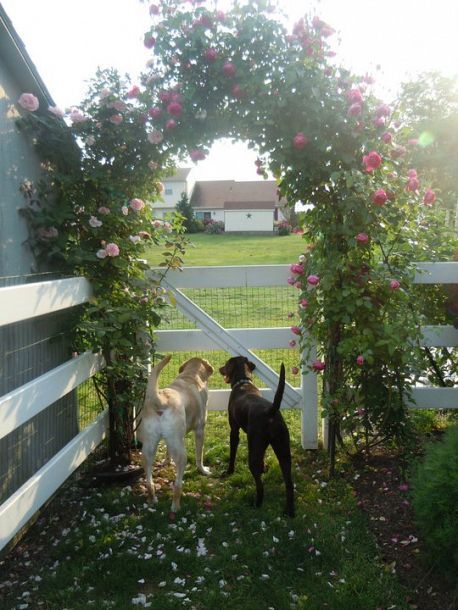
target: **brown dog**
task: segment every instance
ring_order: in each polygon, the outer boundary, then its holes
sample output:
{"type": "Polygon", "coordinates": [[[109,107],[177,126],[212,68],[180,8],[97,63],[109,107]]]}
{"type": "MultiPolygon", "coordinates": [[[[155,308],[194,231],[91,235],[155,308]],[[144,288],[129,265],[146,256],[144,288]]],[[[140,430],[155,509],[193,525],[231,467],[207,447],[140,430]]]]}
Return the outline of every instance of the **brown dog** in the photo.
{"type": "Polygon", "coordinates": [[[286,498],[285,513],[291,517],[295,515],[294,502],[294,490],[291,473],[291,458],[289,432],[284,420],[279,410],[285,385],[285,366],[281,364],[279,383],[272,404],[264,398],[251,380],[251,375],[256,366],[245,357],[239,356],[230,358],[220,370],[226,382],[231,384],[232,391],[230,395],[228,409],[230,429],[230,455],[227,474],[232,474],[234,470],[236,454],[239,441],[239,433],[240,427],[248,435],[249,467],[256,484],[256,507],[262,506],[264,491],[261,477],[264,469],[264,457],[266,449],[270,445],[276,454],[282,473],[286,488],[286,498]]]}
{"type": "Polygon", "coordinates": [[[158,390],[158,378],[161,371],[170,361],[171,356],[167,356],[152,368],[148,381],[138,435],[142,443],[142,457],[149,497],[154,503],[156,499],[152,472],[152,468],[159,440],[164,439],[167,445],[168,454],[172,457],[176,468],[176,477],[171,508],[172,512],[179,511],[183,477],[187,459],[185,434],[194,429],[196,449],[196,465],[200,473],[206,475],[211,473],[203,464],[203,453],[204,431],[207,414],[207,402],[208,396],[207,381],[214,369],[207,360],[195,357],[181,365],[177,378],[166,389],[158,390]]]}

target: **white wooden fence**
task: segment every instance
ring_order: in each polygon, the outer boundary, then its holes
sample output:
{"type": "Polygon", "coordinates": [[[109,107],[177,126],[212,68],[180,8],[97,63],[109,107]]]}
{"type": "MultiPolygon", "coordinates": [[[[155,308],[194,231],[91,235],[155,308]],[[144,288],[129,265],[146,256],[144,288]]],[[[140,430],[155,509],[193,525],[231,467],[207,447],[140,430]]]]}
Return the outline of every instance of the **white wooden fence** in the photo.
{"type": "MultiPolygon", "coordinates": [[[[271,265],[258,267],[211,267],[189,268],[168,276],[167,282],[183,312],[195,320],[201,330],[164,330],[157,333],[158,349],[165,351],[184,351],[226,349],[232,353],[247,354],[252,359],[256,357],[248,350],[286,348],[292,336],[289,328],[225,329],[189,301],[180,289],[185,288],[246,286],[285,286],[289,271],[288,265],[271,265]]],[[[6,545],[105,437],[107,429],[107,415],[105,411],[89,426],[80,433],[0,506],[0,550],[6,545]]],[[[0,398],[0,439],[88,379],[104,366],[99,355],[87,353],[75,358],[0,398]]],[[[0,288],[0,326],[55,312],[87,302],[91,295],[90,285],[83,277],[0,288]]],[[[318,437],[318,399],[317,376],[303,374],[301,388],[288,387],[286,394],[288,406],[302,409],[302,447],[316,448],[318,437]]],[[[416,408],[458,408],[458,388],[417,388],[414,394],[416,408]]],[[[418,265],[417,284],[443,284],[458,283],[458,263],[425,263],[418,265]]],[[[424,345],[453,347],[458,345],[458,330],[449,325],[424,328],[424,345]]],[[[225,390],[214,390],[210,392],[209,409],[222,409],[226,407],[229,392],[225,390]]],[[[261,361],[257,361],[260,376],[268,380],[272,388],[276,383],[276,374],[261,361]]],[[[266,396],[272,395],[272,389],[264,389],[266,396]]]]}

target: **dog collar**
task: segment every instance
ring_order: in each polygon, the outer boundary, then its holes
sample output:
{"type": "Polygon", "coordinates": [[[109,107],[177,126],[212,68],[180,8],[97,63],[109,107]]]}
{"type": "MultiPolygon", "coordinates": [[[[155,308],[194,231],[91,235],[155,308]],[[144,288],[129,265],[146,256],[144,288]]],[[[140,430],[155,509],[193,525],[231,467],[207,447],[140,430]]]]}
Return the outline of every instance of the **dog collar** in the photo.
{"type": "Polygon", "coordinates": [[[242,378],[234,383],[231,387],[233,389],[245,384],[251,384],[252,382],[250,379],[246,378],[242,378]]]}

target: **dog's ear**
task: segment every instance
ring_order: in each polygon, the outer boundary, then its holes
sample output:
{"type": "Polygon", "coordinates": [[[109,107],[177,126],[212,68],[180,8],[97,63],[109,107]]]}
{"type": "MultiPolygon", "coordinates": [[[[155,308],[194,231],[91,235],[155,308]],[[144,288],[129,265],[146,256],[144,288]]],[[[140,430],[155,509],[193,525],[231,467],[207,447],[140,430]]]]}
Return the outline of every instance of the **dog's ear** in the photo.
{"type": "Polygon", "coordinates": [[[184,370],[189,361],[188,359],[187,361],[182,364],[179,368],[178,373],[181,374],[184,370]]]}
{"type": "Polygon", "coordinates": [[[256,366],[255,364],[247,359],[246,358],[246,363],[251,372],[255,370],[256,366]]]}
{"type": "Polygon", "coordinates": [[[202,362],[207,372],[208,376],[210,376],[213,374],[214,370],[213,366],[206,360],[204,359],[203,358],[202,362]]]}

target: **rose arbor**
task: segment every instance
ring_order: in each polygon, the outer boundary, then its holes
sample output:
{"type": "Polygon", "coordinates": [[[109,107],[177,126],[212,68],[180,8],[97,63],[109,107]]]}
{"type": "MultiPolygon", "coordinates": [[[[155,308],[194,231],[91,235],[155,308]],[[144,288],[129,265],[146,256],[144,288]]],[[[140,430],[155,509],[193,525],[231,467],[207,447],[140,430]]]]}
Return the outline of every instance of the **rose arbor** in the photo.
{"type": "Polygon", "coordinates": [[[292,283],[298,288],[300,321],[296,328],[303,348],[318,344],[318,356],[312,364],[303,361],[302,366],[324,377],[323,409],[330,422],[331,470],[333,466],[336,438],[343,444],[349,439],[358,450],[366,450],[388,437],[400,437],[405,430],[406,400],[418,357],[419,314],[411,297],[412,262],[428,252],[428,227],[436,222],[436,209],[441,199],[409,163],[409,151],[416,145],[388,105],[381,103],[371,92],[372,78],[356,76],[338,65],[328,42],[334,30],[318,18],[299,20],[290,33],[282,26],[268,1],[238,3],[227,13],[208,9],[200,3],[166,0],[150,7],[152,24],[145,36],[145,45],[151,49],[151,59],[138,96],[143,104],[151,104],[145,119],[149,138],[160,154],[189,154],[194,161],[204,158],[207,147],[220,136],[244,140],[259,151],[258,170],[262,175],[268,166],[278,181],[279,194],[293,204],[298,201],[311,203],[304,219],[304,252],[292,269],[292,283]]]}

